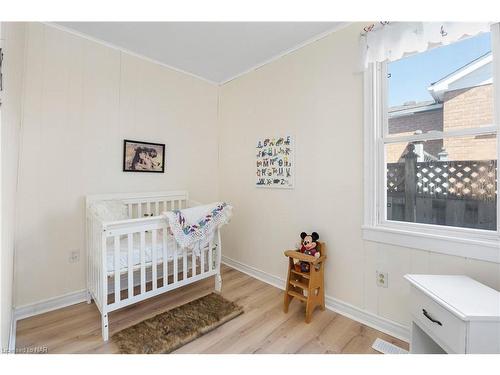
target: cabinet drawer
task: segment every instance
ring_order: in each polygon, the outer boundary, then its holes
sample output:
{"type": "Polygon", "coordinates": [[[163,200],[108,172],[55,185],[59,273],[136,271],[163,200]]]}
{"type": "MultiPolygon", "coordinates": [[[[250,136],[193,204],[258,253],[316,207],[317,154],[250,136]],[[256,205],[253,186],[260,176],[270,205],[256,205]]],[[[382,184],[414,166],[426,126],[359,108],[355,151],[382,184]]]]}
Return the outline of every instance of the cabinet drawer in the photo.
{"type": "Polygon", "coordinates": [[[466,343],[466,322],[461,320],[450,312],[442,307],[415,287],[411,287],[410,298],[411,313],[418,324],[439,344],[443,346],[443,349],[456,353],[465,353],[466,343]]]}

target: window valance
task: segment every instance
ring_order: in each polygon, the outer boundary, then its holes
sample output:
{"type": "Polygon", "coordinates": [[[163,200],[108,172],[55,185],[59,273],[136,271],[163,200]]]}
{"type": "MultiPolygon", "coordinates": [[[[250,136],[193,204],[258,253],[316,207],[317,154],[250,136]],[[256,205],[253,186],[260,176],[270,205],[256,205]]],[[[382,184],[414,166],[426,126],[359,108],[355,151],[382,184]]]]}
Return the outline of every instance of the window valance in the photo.
{"type": "Polygon", "coordinates": [[[486,32],[490,31],[491,22],[485,22],[475,23],[469,22],[380,22],[380,23],[369,25],[362,30],[361,39],[361,50],[362,66],[366,67],[369,63],[387,61],[393,61],[414,53],[426,51],[431,48],[452,43],[466,37],[474,36],[482,32],[486,32]]]}

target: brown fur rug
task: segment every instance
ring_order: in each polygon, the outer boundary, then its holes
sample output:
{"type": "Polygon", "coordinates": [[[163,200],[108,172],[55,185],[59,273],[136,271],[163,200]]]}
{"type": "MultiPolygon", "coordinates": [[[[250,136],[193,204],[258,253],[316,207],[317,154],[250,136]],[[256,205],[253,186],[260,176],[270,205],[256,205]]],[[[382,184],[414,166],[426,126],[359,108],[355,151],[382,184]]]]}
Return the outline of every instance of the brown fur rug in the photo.
{"type": "Polygon", "coordinates": [[[243,313],[243,309],[234,303],[225,299],[217,294],[213,293],[153,317],[119,332],[113,335],[112,339],[118,346],[121,353],[132,354],[150,354],[169,353],[212,330],[243,313]]]}

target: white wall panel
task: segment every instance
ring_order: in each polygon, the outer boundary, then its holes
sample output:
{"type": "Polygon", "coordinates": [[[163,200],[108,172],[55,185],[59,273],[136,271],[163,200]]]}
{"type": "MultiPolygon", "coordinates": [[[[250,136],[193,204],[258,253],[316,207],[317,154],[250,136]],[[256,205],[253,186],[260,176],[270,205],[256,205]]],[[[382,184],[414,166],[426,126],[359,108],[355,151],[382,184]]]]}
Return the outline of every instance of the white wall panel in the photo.
{"type": "Polygon", "coordinates": [[[4,56],[2,71],[3,75],[3,85],[1,115],[1,148],[1,248],[1,337],[1,347],[7,349],[9,345],[9,334],[11,329],[14,282],[15,240],[16,195],[18,174],[18,158],[20,142],[20,131],[22,119],[22,100],[25,51],[25,33],[26,25],[22,23],[2,22],[0,34],[2,49],[4,56]]]}
{"type": "Polygon", "coordinates": [[[39,23],[30,23],[28,27],[26,88],[21,150],[16,281],[17,285],[16,306],[21,306],[85,288],[84,211],[84,198],[86,194],[187,189],[192,198],[201,201],[214,201],[217,197],[217,106],[217,87],[208,83],[94,42],[39,23]],[[166,143],[166,174],[122,173],[123,138],[166,143]],[[80,262],[68,263],[70,251],[80,250],[80,262]]]}
{"type": "Polygon", "coordinates": [[[473,262],[464,258],[436,254],[418,250],[363,241],[361,235],[363,187],[362,178],[362,162],[363,96],[362,75],[357,73],[359,32],[364,25],[354,24],[222,86],[220,98],[220,196],[233,203],[236,208],[234,219],[224,231],[224,256],[281,278],[286,278],[286,261],[282,251],[293,246],[299,239],[299,232],[317,230],[329,249],[326,273],[326,294],[402,324],[408,324],[407,298],[409,287],[402,277],[406,273],[420,273],[469,274],[488,285],[498,287],[498,265],[485,262],[473,262]],[[296,169],[295,190],[258,189],[254,187],[255,164],[254,145],[257,138],[291,133],[295,136],[296,150],[296,169]],[[376,286],[375,270],[389,272],[389,285],[387,289],[376,286]]]}
{"type": "Polygon", "coordinates": [[[84,196],[93,193],[188,189],[193,199],[200,201],[223,199],[235,205],[235,217],[223,231],[224,255],[280,278],[285,278],[286,261],[282,250],[295,247],[301,231],[318,231],[328,247],[326,290],[328,295],[400,323],[408,324],[406,300],[408,287],[401,277],[406,273],[428,273],[467,274],[492,287],[500,288],[500,269],[496,264],[363,241],[361,236],[362,212],[362,115],[363,111],[362,76],[356,72],[360,23],[350,26],[222,86],[218,105],[218,88],[210,84],[50,27],[33,23],[28,28],[26,86],[21,149],[16,272],[16,305],[20,306],[82,289],[85,285],[83,234],[84,196]],[[254,185],[255,142],[259,137],[286,134],[295,136],[296,181],[294,190],[257,189],[254,185]],[[121,173],[122,142],[124,138],[164,142],[167,146],[165,175],[121,173]],[[375,270],[389,272],[389,287],[385,289],[375,286],[375,270]],[[68,263],[69,251],[81,250],[79,263],[68,263]]]}

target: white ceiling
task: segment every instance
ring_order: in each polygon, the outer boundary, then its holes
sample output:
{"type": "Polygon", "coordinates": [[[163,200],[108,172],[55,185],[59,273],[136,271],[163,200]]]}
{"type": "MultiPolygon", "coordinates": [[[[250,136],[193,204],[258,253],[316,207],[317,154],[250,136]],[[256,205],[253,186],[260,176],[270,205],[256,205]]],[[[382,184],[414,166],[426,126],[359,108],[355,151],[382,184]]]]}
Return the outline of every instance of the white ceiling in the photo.
{"type": "Polygon", "coordinates": [[[341,27],[344,23],[336,22],[60,22],[56,24],[63,27],[157,61],[177,69],[216,83],[224,83],[281,55],[319,38],[341,27]]]}

